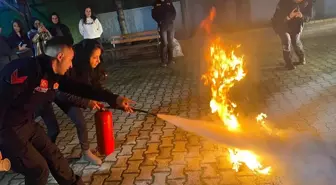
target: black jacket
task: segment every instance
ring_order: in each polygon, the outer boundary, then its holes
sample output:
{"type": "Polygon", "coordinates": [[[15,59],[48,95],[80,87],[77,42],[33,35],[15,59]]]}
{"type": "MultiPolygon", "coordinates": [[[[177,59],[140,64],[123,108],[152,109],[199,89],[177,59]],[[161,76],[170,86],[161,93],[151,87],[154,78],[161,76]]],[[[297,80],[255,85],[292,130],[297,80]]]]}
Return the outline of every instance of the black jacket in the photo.
{"type": "Polygon", "coordinates": [[[6,37],[0,35],[0,57],[3,56],[10,56],[12,53],[12,51],[9,45],[8,41],[6,37]]]}
{"type": "Polygon", "coordinates": [[[156,0],[153,4],[152,13],[152,17],[159,25],[162,24],[168,24],[173,23],[176,17],[176,10],[171,0],[166,0],[163,2],[160,1],[162,0],[156,0]]]}
{"type": "Polygon", "coordinates": [[[70,93],[78,96],[105,102],[109,103],[111,106],[116,107],[116,99],[118,96],[106,90],[98,88],[94,88],[87,84],[76,82],[68,77],[64,76],[56,75],[51,68],[51,59],[46,56],[39,56],[35,58],[27,58],[15,60],[5,66],[5,67],[0,73],[0,129],[9,128],[22,124],[31,122],[33,118],[36,109],[41,105],[54,100],[55,96],[55,90],[57,89],[60,91],[70,93]]]}
{"type": "Polygon", "coordinates": [[[31,49],[33,49],[31,39],[30,41],[27,35],[23,33],[20,38],[15,32],[13,32],[9,35],[8,39],[8,43],[12,49],[18,49],[19,44],[27,44],[27,47],[31,49]]]}
{"type": "Polygon", "coordinates": [[[272,19],[272,25],[274,29],[277,33],[283,32],[298,33],[302,31],[303,26],[304,22],[308,22],[312,17],[313,5],[313,1],[311,0],[304,0],[300,3],[296,3],[292,0],[280,0],[277,6],[276,10],[272,19]],[[295,8],[303,14],[303,18],[294,18],[290,20],[287,20],[286,17],[290,15],[290,14],[295,8]]]}

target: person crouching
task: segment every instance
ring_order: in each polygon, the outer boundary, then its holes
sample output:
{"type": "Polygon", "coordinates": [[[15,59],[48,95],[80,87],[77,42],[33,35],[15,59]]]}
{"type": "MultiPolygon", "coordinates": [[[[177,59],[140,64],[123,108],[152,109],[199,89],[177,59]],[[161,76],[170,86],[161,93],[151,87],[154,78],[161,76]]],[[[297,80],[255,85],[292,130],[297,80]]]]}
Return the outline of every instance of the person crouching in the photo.
{"type": "Polygon", "coordinates": [[[272,25],[274,30],[279,36],[281,40],[282,45],[283,57],[286,64],[286,68],[290,70],[295,69],[295,67],[293,64],[290,52],[292,46],[299,59],[299,64],[306,64],[305,54],[304,52],[303,45],[301,41],[301,34],[303,30],[304,22],[308,22],[312,16],[312,0],[280,0],[277,6],[276,10],[272,19],[272,25]]]}

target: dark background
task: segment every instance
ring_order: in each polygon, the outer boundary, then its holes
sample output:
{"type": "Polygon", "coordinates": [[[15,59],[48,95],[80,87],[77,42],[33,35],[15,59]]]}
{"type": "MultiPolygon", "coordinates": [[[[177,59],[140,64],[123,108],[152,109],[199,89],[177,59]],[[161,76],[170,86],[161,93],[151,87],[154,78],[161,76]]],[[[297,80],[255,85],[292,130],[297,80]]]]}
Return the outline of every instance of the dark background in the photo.
{"type": "MultiPolygon", "coordinates": [[[[114,0],[94,0],[96,1],[90,0],[76,0],[77,2],[77,6],[81,13],[87,5],[92,6],[93,10],[94,8],[94,13],[98,14],[103,13],[111,12],[116,11],[116,6],[114,0]]],[[[131,9],[148,6],[152,5],[155,0],[122,0],[123,9],[131,9]]],[[[180,0],[173,0],[173,2],[178,1],[180,0]]]]}

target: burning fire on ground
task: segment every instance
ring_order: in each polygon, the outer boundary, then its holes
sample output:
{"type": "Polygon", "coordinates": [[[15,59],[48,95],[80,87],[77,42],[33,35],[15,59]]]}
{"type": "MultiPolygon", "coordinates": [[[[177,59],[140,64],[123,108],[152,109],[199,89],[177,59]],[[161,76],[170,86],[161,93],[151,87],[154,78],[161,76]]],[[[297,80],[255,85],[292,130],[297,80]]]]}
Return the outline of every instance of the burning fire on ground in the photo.
{"type": "MultiPolygon", "coordinates": [[[[208,72],[201,77],[205,83],[211,87],[212,98],[210,104],[213,113],[217,113],[221,120],[227,127],[230,132],[239,132],[243,131],[238,120],[237,116],[234,111],[237,105],[228,99],[228,94],[230,90],[235,84],[237,82],[243,79],[246,75],[244,68],[244,62],[243,57],[239,57],[235,55],[234,51],[224,51],[220,38],[213,40],[209,49],[210,53],[209,68],[208,72]]],[[[242,150],[235,148],[229,148],[229,158],[233,165],[233,169],[237,172],[243,163],[251,170],[256,173],[263,174],[270,174],[271,167],[264,167],[260,161],[260,157],[252,151],[242,150]]],[[[200,24],[209,34],[211,24],[215,16],[216,12],[215,8],[212,8],[209,17],[200,24]]],[[[265,114],[261,114],[257,116],[257,122],[268,132],[272,132],[264,123],[265,114]]]]}

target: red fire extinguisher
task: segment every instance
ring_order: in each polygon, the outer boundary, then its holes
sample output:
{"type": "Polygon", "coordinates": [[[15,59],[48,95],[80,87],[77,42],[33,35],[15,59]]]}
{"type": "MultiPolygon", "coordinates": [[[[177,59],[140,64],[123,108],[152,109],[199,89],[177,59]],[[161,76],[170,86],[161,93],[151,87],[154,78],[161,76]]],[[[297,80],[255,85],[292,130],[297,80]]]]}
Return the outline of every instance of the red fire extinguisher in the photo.
{"type": "Polygon", "coordinates": [[[107,155],[111,154],[114,150],[115,146],[114,136],[113,129],[113,125],[112,112],[103,108],[102,108],[95,113],[95,120],[97,139],[97,148],[100,154],[104,154],[107,155]]]}

